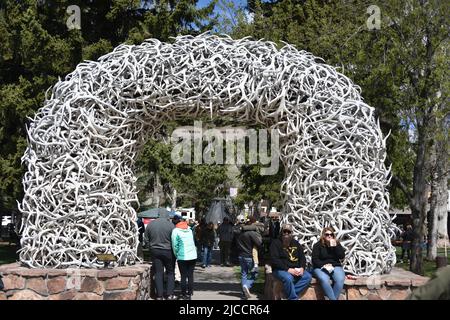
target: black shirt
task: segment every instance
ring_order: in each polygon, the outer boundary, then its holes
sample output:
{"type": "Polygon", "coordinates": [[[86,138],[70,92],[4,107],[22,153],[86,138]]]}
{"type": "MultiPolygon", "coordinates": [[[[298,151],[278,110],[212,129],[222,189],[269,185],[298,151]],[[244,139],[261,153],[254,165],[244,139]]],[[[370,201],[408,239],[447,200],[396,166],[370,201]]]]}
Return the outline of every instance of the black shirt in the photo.
{"type": "Polygon", "coordinates": [[[338,244],[334,247],[330,247],[322,245],[320,241],[313,246],[312,255],[312,263],[314,268],[320,268],[326,264],[331,264],[334,266],[341,266],[340,260],[345,258],[345,251],[342,245],[338,244]]]}
{"type": "Polygon", "coordinates": [[[271,265],[273,269],[281,270],[286,271],[290,268],[305,268],[306,264],[306,259],[304,254],[304,250],[300,243],[294,239],[292,239],[288,247],[284,248],[280,239],[273,239],[269,249],[270,253],[271,261],[271,265]]]}

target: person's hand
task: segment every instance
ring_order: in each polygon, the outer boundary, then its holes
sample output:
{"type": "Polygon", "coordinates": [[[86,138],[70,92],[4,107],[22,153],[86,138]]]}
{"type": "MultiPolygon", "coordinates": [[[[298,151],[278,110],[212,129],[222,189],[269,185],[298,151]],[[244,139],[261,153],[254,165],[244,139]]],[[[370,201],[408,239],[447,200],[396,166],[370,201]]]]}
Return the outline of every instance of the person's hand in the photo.
{"type": "Polygon", "coordinates": [[[299,276],[303,276],[304,270],[304,268],[296,268],[299,274],[299,276]]]}
{"type": "Polygon", "coordinates": [[[335,239],[330,239],[330,247],[335,247],[337,244],[335,239]]]}
{"type": "Polygon", "coordinates": [[[289,268],[288,271],[291,275],[295,276],[299,276],[300,275],[298,270],[297,270],[294,268],[289,268]]]}
{"type": "Polygon", "coordinates": [[[322,268],[326,270],[331,273],[334,268],[332,265],[333,264],[325,264],[322,268]]]}

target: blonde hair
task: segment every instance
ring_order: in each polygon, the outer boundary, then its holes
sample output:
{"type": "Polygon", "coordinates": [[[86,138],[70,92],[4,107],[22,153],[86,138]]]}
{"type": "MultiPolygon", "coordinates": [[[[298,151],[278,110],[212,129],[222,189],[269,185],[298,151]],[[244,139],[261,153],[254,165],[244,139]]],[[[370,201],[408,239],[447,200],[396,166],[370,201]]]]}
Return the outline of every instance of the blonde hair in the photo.
{"type": "MultiPolygon", "coordinates": [[[[325,234],[327,231],[331,231],[335,236],[335,231],[334,228],[330,227],[326,227],[322,230],[321,235],[321,236],[319,240],[323,246],[327,246],[327,244],[325,234]]],[[[339,244],[339,242],[335,237],[336,243],[339,244]]]]}

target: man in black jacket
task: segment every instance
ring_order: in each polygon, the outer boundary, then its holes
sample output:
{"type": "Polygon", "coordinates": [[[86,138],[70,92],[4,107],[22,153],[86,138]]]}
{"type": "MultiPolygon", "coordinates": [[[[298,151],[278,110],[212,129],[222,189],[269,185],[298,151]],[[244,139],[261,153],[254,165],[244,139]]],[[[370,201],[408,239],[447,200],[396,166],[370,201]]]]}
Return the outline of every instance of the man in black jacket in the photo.
{"type": "Polygon", "coordinates": [[[306,264],[306,259],[304,254],[304,250],[300,243],[293,238],[293,230],[291,225],[285,224],[281,229],[281,233],[279,238],[272,241],[270,248],[271,263],[273,276],[278,279],[283,283],[285,295],[290,300],[298,300],[299,294],[305,290],[310,284],[312,277],[310,273],[305,270],[306,264]]]}
{"type": "Polygon", "coordinates": [[[147,225],[144,235],[144,243],[150,250],[152,261],[152,267],[155,273],[156,300],[163,300],[163,295],[164,289],[163,285],[164,273],[164,269],[166,270],[167,278],[167,300],[177,300],[176,296],[174,295],[175,277],[174,271],[175,267],[175,257],[172,250],[171,237],[172,231],[175,227],[170,219],[167,211],[163,210],[159,214],[159,218],[147,225]]]}
{"type": "Polygon", "coordinates": [[[252,270],[254,267],[254,262],[252,253],[253,247],[259,248],[262,244],[262,237],[258,232],[254,231],[244,231],[238,236],[237,241],[237,247],[239,254],[239,261],[241,268],[241,275],[242,287],[243,293],[246,299],[251,298],[250,290],[257,276],[257,270],[252,270]]]}

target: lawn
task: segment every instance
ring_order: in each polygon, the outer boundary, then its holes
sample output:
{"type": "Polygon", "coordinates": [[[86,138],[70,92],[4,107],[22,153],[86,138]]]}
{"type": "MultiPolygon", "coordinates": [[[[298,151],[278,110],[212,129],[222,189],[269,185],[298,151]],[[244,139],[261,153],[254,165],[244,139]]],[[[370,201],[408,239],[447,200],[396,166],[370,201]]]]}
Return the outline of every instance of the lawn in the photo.
{"type": "Polygon", "coordinates": [[[18,260],[18,256],[16,252],[17,248],[15,245],[10,245],[9,246],[7,242],[0,242],[0,265],[5,264],[7,264],[15,262],[18,260]]]}
{"type": "MultiPolygon", "coordinates": [[[[436,262],[434,261],[429,261],[425,259],[426,253],[426,248],[423,252],[424,260],[423,262],[424,266],[424,270],[425,276],[430,277],[436,272],[436,262]]],[[[396,267],[399,267],[409,271],[409,264],[406,258],[406,252],[405,254],[405,261],[402,263],[397,262],[396,267]]],[[[401,253],[401,247],[397,247],[396,250],[397,257],[397,261],[400,261],[401,253]]],[[[440,248],[439,250],[438,248],[438,256],[444,257],[444,248],[440,248]]],[[[450,265],[450,250],[448,247],[447,250],[447,257],[448,261],[447,264],[450,265]]]]}
{"type": "MultiPolygon", "coordinates": [[[[258,269],[258,275],[255,281],[251,290],[251,292],[258,295],[262,295],[264,294],[265,276],[265,271],[264,266],[260,266],[258,269]]],[[[241,281],[241,270],[240,266],[234,266],[233,269],[234,273],[239,281],[240,283],[241,281]]]]}

